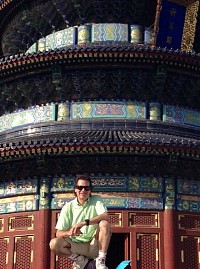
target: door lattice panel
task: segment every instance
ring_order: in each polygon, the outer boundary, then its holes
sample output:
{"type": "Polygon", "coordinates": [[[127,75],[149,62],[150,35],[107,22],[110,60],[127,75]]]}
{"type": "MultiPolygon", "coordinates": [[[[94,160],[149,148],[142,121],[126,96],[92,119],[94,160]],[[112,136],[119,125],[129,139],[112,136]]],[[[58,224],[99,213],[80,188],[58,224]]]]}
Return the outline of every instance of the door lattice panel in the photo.
{"type": "Polygon", "coordinates": [[[16,237],[15,239],[15,243],[14,260],[14,269],[32,269],[32,265],[33,251],[32,252],[33,246],[32,247],[33,241],[33,236],[24,236],[20,237],[16,237]]]}
{"type": "Polygon", "coordinates": [[[8,247],[9,239],[7,238],[0,238],[0,268],[5,269],[7,268],[8,258],[8,247]]]}
{"type": "Polygon", "coordinates": [[[159,260],[158,253],[159,249],[158,248],[159,244],[158,239],[158,235],[156,234],[137,234],[137,269],[159,269],[159,263],[158,258],[159,260]]]}
{"type": "Polygon", "coordinates": [[[181,261],[182,263],[181,268],[184,269],[200,269],[199,262],[200,264],[200,260],[199,253],[200,249],[199,247],[200,237],[186,236],[182,236],[181,239],[181,246],[182,244],[181,251],[181,261]]]}
{"type": "Polygon", "coordinates": [[[63,269],[70,268],[72,267],[72,263],[74,263],[69,259],[65,257],[62,257],[56,256],[56,269],[63,269]]]}
{"type": "Polygon", "coordinates": [[[109,220],[112,226],[117,227],[121,227],[122,225],[122,214],[120,213],[114,212],[116,213],[109,213],[109,220]]]}
{"type": "Polygon", "coordinates": [[[34,216],[30,215],[32,216],[29,216],[15,217],[9,218],[9,229],[10,231],[21,230],[28,230],[33,229],[34,216]]]}
{"type": "Polygon", "coordinates": [[[195,230],[199,230],[200,228],[200,216],[184,215],[179,215],[179,228],[182,229],[195,230]]]}
{"type": "Polygon", "coordinates": [[[143,213],[140,212],[136,213],[129,213],[129,225],[131,226],[138,227],[140,226],[145,227],[143,226],[150,227],[158,227],[159,225],[158,214],[156,213],[149,213],[147,212],[143,213]]]}

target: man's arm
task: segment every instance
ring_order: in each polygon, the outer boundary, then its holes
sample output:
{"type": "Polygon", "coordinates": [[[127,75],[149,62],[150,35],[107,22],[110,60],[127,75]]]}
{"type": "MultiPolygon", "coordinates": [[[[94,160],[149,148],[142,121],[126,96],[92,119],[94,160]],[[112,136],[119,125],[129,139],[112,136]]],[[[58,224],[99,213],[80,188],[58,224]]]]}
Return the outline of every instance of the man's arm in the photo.
{"type": "Polygon", "coordinates": [[[92,225],[97,224],[101,221],[103,220],[107,220],[108,221],[109,220],[109,216],[107,212],[105,212],[93,218],[89,219],[89,225],[92,225]]]}
{"type": "MultiPolygon", "coordinates": [[[[72,228],[64,231],[60,230],[57,230],[56,235],[56,237],[64,237],[75,236],[79,236],[82,232],[81,233],[80,229],[87,224],[86,223],[84,220],[83,222],[81,222],[72,226],[72,228]]],[[[93,218],[89,219],[89,225],[92,225],[97,224],[101,221],[103,220],[107,220],[108,222],[109,216],[107,212],[105,212],[93,218]]]]}
{"type": "Polygon", "coordinates": [[[56,235],[56,237],[59,237],[57,238],[62,237],[77,236],[78,236],[83,233],[79,230],[86,224],[82,225],[81,223],[81,227],[79,227],[76,225],[75,225],[70,229],[64,231],[62,230],[57,230],[56,235]]]}
{"type": "Polygon", "coordinates": [[[69,231],[71,230],[62,231],[64,230],[57,230],[56,232],[56,236],[57,238],[64,237],[69,237],[70,235],[69,231]]]}
{"type": "MultiPolygon", "coordinates": [[[[93,218],[89,219],[89,223],[88,224],[91,225],[97,224],[101,221],[103,220],[107,220],[107,221],[109,220],[109,216],[107,212],[105,212],[93,218]]],[[[83,222],[81,222],[77,224],[74,225],[70,230],[71,234],[72,233],[71,235],[76,235],[76,233],[80,233],[79,234],[81,233],[80,229],[84,226],[87,225],[87,224],[84,220],[83,222]]]]}

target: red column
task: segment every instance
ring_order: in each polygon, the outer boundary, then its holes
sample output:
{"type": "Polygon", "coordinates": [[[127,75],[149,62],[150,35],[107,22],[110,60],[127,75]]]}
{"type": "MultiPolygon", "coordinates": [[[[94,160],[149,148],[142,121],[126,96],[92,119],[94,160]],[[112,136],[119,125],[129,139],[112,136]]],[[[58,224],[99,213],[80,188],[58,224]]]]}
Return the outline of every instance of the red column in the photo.
{"type": "Polygon", "coordinates": [[[50,251],[49,244],[51,237],[51,217],[50,200],[51,196],[50,189],[50,178],[46,177],[40,180],[40,193],[39,206],[39,210],[37,213],[37,220],[35,223],[35,235],[34,254],[35,261],[33,263],[37,265],[33,268],[42,269],[49,269],[50,267],[50,251]]]}
{"type": "Polygon", "coordinates": [[[48,209],[43,209],[45,210],[39,210],[37,213],[37,218],[34,220],[36,221],[34,235],[35,233],[34,239],[35,237],[34,244],[34,249],[33,258],[34,268],[39,269],[49,269],[50,267],[50,252],[49,245],[51,234],[51,218],[50,213],[52,212],[48,209]]]}
{"type": "Polygon", "coordinates": [[[174,210],[170,209],[166,209],[164,213],[164,240],[163,244],[164,252],[164,269],[178,269],[176,268],[175,267],[175,242],[174,237],[175,239],[175,235],[174,228],[175,230],[174,223],[175,225],[174,218],[174,210]]]}

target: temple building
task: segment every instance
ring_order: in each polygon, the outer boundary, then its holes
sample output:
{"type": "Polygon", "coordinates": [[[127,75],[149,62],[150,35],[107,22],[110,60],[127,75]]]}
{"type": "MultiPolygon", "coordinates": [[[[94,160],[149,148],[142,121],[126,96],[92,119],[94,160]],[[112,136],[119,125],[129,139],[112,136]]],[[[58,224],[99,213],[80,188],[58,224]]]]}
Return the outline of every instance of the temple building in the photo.
{"type": "Polygon", "coordinates": [[[109,269],[115,269],[122,260],[131,260],[131,269],[200,269],[200,51],[200,17],[199,0],[19,0],[0,0],[0,269],[71,269],[72,262],[64,257],[59,257],[50,252],[49,242],[55,235],[55,226],[61,209],[66,202],[74,198],[73,186],[76,175],[87,174],[93,179],[93,193],[101,195],[108,208],[110,221],[112,226],[112,237],[107,257],[107,265],[109,269]]]}

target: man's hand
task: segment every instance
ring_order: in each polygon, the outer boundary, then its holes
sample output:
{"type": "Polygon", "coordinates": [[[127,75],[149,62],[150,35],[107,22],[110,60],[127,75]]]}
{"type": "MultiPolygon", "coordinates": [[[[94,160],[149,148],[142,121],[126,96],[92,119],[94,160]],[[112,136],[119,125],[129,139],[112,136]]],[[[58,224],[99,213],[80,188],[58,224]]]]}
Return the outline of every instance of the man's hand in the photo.
{"type": "Polygon", "coordinates": [[[81,222],[81,223],[73,225],[71,229],[65,231],[57,230],[56,235],[56,237],[63,237],[76,236],[80,236],[82,234],[81,229],[85,224],[85,222],[81,222]]]}
{"type": "Polygon", "coordinates": [[[79,224],[75,224],[69,231],[69,235],[72,236],[78,236],[82,234],[82,233],[80,229],[86,224],[80,223],[79,224]]]}

